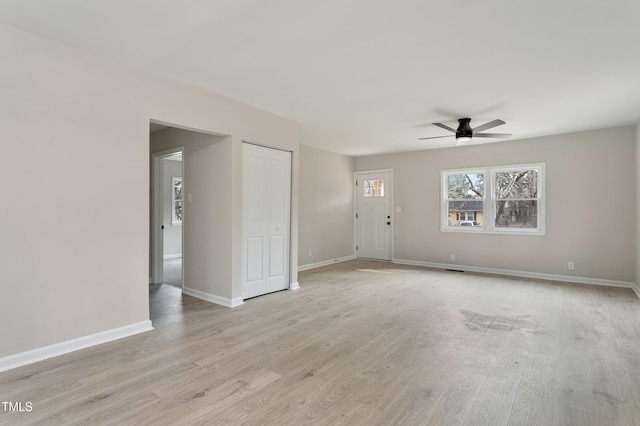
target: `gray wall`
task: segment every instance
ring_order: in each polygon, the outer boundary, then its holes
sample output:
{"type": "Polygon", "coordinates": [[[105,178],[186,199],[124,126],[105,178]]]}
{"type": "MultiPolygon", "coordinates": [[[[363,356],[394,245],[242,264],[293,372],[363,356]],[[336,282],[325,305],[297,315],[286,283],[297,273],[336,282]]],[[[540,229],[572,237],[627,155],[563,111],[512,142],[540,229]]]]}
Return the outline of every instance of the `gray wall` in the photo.
{"type": "Polygon", "coordinates": [[[304,145],[300,145],[300,216],[298,261],[302,267],[354,255],[353,192],[353,158],[304,145]]]}
{"type": "MultiPolygon", "coordinates": [[[[2,246],[6,249],[0,259],[4,284],[0,301],[0,357],[13,355],[78,338],[140,325],[149,328],[149,120],[228,136],[222,144],[215,144],[212,149],[223,151],[226,183],[229,190],[224,199],[225,243],[224,297],[233,299],[241,296],[242,233],[242,140],[248,140],[293,152],[292,181],[292,250],[297,254],[298,172],[300,129],[294,122],[217,94],[121,66],[83,51],[8,27],[0,25],[0,90],[4,107],[0,116],[0,140],[4,141],[5,152],[0,161],[3,181],[12,183],[2,187],[1,198],[12,202],[12,209],[0,209],[0,222],[12,225],[3,231],[2,246]]],[[[292,281],[297,281],[297,258],[292,256],[292,281]]]]}
{"type": "Polygon", "coordinates": [[[406,210],[395,214],[394,259],[449,264],[449,254],[455,254],[457,264],[508,270],[583,277],[606,280],[634,282],[636,208],[635,157],[636,127],[623,127],[532,139],[472,146],[355,158],[356,171],[389,168],[394,170],[394,205],[406,204],[406,210]],[[526,163],[546,162],[546,236],[530,236],[447,233],[440,231],[440,170],[445,169],[526,163]],[[575,261],[575,271],[568,271],[567,261],[575,261]]]}

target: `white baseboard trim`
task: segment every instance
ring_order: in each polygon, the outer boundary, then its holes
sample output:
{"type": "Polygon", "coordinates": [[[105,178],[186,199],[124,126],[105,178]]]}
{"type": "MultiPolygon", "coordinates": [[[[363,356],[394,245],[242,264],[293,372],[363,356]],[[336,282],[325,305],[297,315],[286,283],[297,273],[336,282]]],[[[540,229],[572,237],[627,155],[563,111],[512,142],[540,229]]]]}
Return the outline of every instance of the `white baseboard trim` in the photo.
{"type": "Polygon", "coordinates": [[[347,256],[328,260],[310,264],[302,265],[298,267],[298,271],[303,271],[312,269],[333,264],[347,261],[355,259],[355,255],[347,256]]]}
{"type": "Polygon", "coordinates": [[[634,284],[630,282],[584,277],[583,277],[523,271],[509,270],[494,268],[470,266],[457,264],[435,263],[401,259],[393,259],[393,263],[408,265],[442,269],[449,269],[473,272],[528,278],[556,281],[575,283],[627,288],[634,288],[634,284]]]}
{"type": "Polygon", "coordinates": [[[632,288],[639,299],[640,297],[640,284],[636,283],[634,283],[632,287],[632,288]]]}
{"type": "Polygon", "coordinates": [[[183,293],[196,298],[220,305],[230,308],[234,308],[238,306],[243,305],[244,303],[242,298],[237,298],[231,299],[207,293],[197,290],[185,287],[183,287],[183,293]]]}
{"type": "Polygon", "coordinates": [[[179,254],[172,254],[164,255],[163,258],[165,260],[171,259],[182,258],[182,253],[177,253],[179,254]]]}
{"type": "Polygon", "coordinates": [[[299,283],[297,282],[293,282],[295,283],[291,283],[289,289],[290,290],[292,291],[300,289],[299,283]]]}
{"type": "Polygon", "coordinates": [[[5,371],[44,360],[76,351],[116,340],[144,332],[150,331],[154,329],[150,320],[146,320],[141,322],[73,339],[0,358],[0,372],[5,371]]]}

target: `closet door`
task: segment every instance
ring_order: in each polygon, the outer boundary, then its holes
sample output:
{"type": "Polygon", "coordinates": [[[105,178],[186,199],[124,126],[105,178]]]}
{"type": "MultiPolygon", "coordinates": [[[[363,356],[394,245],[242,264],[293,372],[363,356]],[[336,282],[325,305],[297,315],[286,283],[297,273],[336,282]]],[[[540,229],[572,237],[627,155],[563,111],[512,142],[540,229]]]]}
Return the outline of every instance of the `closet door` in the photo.
{"type": "Polygon", "coordinates": [[[244,259],[242,295],[243,299],[289,288],[290,236],[291,163],[291,153],[246,143],[243,143],[243,175],[244,225],[243,252],[244,259]]]}

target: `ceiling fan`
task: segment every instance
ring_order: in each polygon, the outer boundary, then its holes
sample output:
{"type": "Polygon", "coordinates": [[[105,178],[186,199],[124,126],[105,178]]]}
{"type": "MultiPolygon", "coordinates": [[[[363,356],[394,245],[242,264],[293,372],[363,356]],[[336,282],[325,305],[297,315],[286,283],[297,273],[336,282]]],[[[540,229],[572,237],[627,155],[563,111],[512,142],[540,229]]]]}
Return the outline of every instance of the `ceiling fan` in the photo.
{"type": "MultiPolygon", "coordinates": [[[[479,133],[485,130],[505,124],[504,120],[497,119],[479,126],[475,128],[471,128],[470,124],[471,118],[458,118],[459,125],[457,129],[454,129],[441,123],[431,123],[434,125],[455,133],[456,145],[461,145],[475,137],[496,138],[506,138],[511,136],[511,134],[501,133],[479,133]]],[[[420,138],[417,140],[423,140],[448,137],[454,136],[452,135],[445,136],[440,136],[420,138]]]]}

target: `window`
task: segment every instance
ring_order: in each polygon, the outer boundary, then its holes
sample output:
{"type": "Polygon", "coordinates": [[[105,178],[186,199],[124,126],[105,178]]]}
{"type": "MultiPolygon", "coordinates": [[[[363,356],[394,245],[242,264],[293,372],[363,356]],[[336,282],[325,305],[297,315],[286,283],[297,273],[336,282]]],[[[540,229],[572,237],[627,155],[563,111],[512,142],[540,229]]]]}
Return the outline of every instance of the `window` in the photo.
{"type": "Polygon", "coordinates": [[[446,180],[445,196],[446,226],[469,226],[466,222],[471,222],[472,228],[476,221],[480,227],[483,220],[484,202],[484,171],[464,171],[447,173],[446,180]]]}
{"type": "Polygon", "coordinates": [[[460,221],[475,221],[476,217],[476,212],[474,211],[459,211],[457,214],[457,220],[460,221]]]}
{"type": "Polygon", "coordinates": [[[495,228],[520,228],[535,229],[538,225],[538,193],[539,175],[538,170],[531,168],[518,168],[520,169],[497,170],[493,170],[495,213],[495,228]]]}
{"type": "Polygon", "coordinates": [[[489,233],[544,234],[544,200],[543,195],[544,163],[508,166],[490,167],[466,170],[442,170],[442,217],[441,230],[446,231],[455,231],[489,233]]]}
{"type": "Polygon", "coordinates": [[[363,182],[363,195],[365,198],[378,197],[384,197],[384,179],[364,179],[363,182]]]}
{"type": "Polygon", "coordinates": [[[172,177],[172,217],[171,224],[181,224],[183,216],[183,194],[182,177],[172,177]]]}

